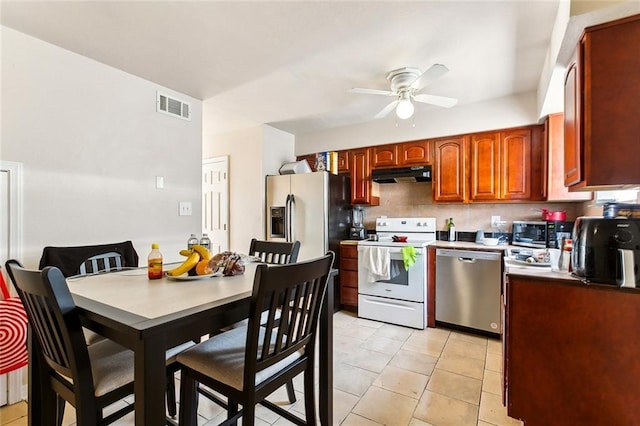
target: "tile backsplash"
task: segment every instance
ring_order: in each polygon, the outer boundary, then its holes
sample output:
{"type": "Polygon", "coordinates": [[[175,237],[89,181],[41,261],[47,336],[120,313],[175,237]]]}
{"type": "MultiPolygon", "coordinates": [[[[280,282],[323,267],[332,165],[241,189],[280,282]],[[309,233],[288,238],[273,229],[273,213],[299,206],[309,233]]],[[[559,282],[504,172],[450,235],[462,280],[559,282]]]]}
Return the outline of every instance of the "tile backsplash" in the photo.
{"type": "Polygon", "coordinates": [[[585,211],[590,203],[578,202],[569,202],[565,203],[557,202],[499,203],[482,203],[452,204],[433,203],[432,196],[432,183],[397,183],[380,185],[380,206],[365,207],[365,225],[367,229],[374,230],[376,218],[381,216],[396,217],[436,217],[438,230],[445,230],[448,218],[453,218],[458,232],[473,232],[480,230],[491,232],[491,216],[500,216],[502,220],[507,221],[507,232],[511,232],[511,221],[516,220],[541,220],[541,207],[553,211],[566,211],[568,220],[573,221],[576,217],[586,214],[585,211]]]}

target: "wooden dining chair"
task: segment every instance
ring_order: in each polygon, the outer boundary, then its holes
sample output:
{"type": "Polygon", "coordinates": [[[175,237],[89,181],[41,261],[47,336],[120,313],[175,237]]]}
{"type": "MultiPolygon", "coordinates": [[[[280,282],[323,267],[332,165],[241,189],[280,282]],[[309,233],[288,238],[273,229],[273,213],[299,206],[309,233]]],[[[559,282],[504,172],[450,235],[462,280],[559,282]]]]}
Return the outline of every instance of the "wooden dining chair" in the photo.
{"type": "MultiPolygon", "coordinates": [[[[59,398],[55,412],[47,412],[47,416],[56,416],[59,424],[63,416],[65,400],[75,407],[77,424],[90,426],[111,424],[133,410],[134,406],[130,404],[108,415],[103,414],[103,409],[113,403],[133,394],[134,364],[134,353],[110,340],[106,339],[87,346],[78,312],[62,272],[57,267],[46,267],[43,271],[25,269],[17,260],[9,260],[5,264],[9,276],[25,308],[35,342],[31,349],[38,352],[29,356],[43,356],[48,374],[38,379],[47,398],[59,398]]],[[[167,360],[175,362],[177,354],[194,344],[184,344],[166,352],[167,360]]],[[[49,404],[43,403],[43,409],[53,411],[55,405],[49,399],[49,404]]],[[[177,371],[174,365],[168,365],[169,371],[177,371]]]]}
{"type": "MultiPolygon", "coordinates": [[[[129,267],[137,267],[139,258],[137,253],[131,241],[93,245],[77,246],[45,247],[40,262],[40,270],[49,265],[57,267],[63,272],[65,277],[90,274],[114,272],[129,267]]],[[[177,407],[175,395],[175,380],[170,370],[171,377],[167,376],[167,405],[170,416],[177,416],[177,407]]],[[[88,346],[104,339],[104,337],[87,329],[83,329],[88,346]]]]}
{"type": "MultiPolygon", "coordinates": [[[[290,242],[262,241],[253,238],[250,243],[249,255],[258,257],[264,262],[270,264],[287,264],[297,262],[300,245],[300,241],[290,242]]],[[[290,403],[295,403],[296,399],[293,380],[286,383],[286,389],[288,398],[290,403]]]]}
{"type": "Polygon", "coordinates": [[[296,263],[300,247],[300,241],[290,242],[260,241],[254,238],[251,241],[248,255],[259,257],[263,262],[271,264],[281,264],[296,263]]]}
{"type": "Polygon", "coordinates": [[[203,384],[226,397],[228,417],[223,425],[234,425],[241,416],[245,426],[254,424],[255,406],[257,402],[298,425],[315,424],[314,358],[319,315],[334,255],[330,252],[321,258],[293,264],[279,265],[262,264],[257,267],[251,299],[248,325],[215,336],[179,354],[177,358],[181,366],[180,411],[180,425],[195,426],[197,421],[197,383],[203,384]],[[305,421],[266,399],[272,393],[301,372],[304,372],[305,421]],[[260,324],[266,311],[266,324],[260,324]]]}

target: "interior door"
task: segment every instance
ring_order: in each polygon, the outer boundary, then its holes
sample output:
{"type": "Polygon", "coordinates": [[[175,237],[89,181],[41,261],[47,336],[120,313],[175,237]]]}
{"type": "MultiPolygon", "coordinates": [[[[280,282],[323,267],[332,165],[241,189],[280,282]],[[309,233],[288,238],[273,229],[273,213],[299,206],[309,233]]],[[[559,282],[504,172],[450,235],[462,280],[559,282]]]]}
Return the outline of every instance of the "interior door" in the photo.
{"type": "Polygon", "coordinates": [[[229,211],[228,194],[228,157],[224,156],[203,161],[202,186],[203,195],[202,210],[202,232],[208,234],[211,241],[211,245],[210,249],[212,253],[217,253],[228,250],[229,246],[228,211],[229,211]]]}

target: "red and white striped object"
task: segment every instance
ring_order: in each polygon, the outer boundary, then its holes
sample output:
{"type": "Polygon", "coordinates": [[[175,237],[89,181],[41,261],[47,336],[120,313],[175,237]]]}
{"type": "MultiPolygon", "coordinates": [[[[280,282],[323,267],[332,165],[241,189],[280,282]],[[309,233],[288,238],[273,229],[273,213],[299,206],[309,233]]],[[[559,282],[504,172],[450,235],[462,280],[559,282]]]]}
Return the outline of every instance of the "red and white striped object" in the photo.
{"type": "Polygon", "coordinates": [[[0,272],[0,288],[3,298],[0,302],[0,374],[7,373],[27,365],[28,361],[28,355],[26,343],[27,333],[27,316],[23,306],[19,298],[15,297],[11,297],[8,290],[1,271],[0,272]]]}

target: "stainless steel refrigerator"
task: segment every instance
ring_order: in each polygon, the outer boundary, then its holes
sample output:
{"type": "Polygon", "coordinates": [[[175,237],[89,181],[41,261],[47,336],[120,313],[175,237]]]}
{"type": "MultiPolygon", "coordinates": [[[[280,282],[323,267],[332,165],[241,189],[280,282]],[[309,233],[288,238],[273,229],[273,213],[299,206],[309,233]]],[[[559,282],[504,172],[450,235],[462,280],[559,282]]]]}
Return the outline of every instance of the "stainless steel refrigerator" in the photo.
{"type": "Polygon", "coordinates": [[[350,181],[348,176],[331,174],[325,171],[320,172],[266,176],[266,239],[276,241],[301,241],[298,261],[306,260],[324,255],[329,249],[336,253],[335,269],[339,264],[339,241],[348,239],[351,217],[350,194],[350,181]]]}

